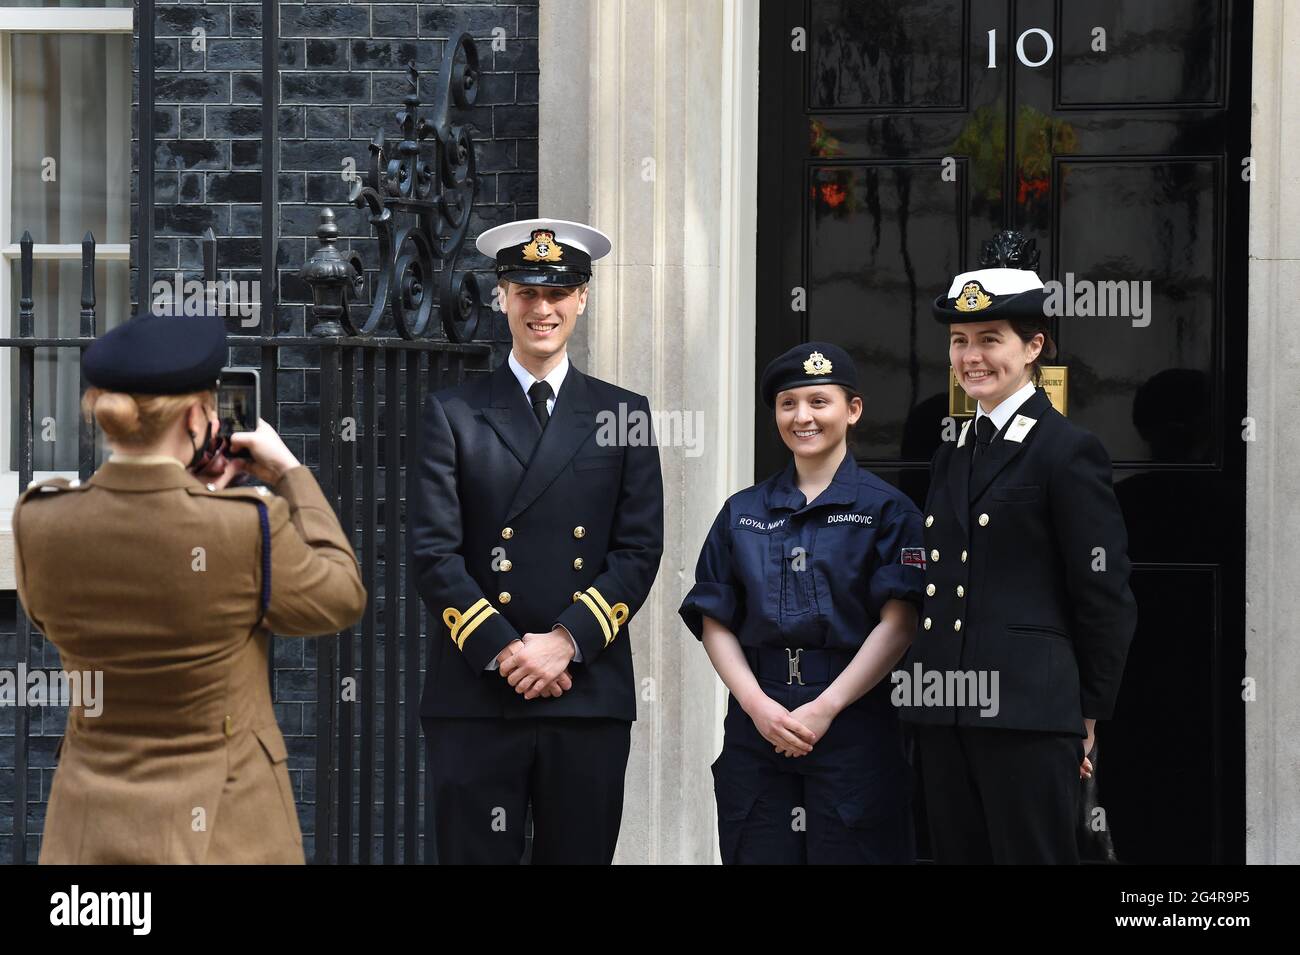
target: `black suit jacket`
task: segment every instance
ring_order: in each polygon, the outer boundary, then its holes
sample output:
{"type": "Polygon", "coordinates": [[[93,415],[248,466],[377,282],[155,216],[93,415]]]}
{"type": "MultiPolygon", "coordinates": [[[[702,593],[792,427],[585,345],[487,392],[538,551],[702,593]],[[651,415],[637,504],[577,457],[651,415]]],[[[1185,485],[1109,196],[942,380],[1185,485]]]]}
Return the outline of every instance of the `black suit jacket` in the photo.
{"type": "Polygon", "coordinates": [[[655,578],[662,553],[663,497],[659,460],[645,397],[587,376],[570,364],[545,431],[541,431],[528,401],[507,363],[492,372],[430,396],[423,411],[415,484],[411,494],[410,558],[421,597],[429,612],[430,653],[420,714],[427,717],[606,717],[635,720],[635,693],[628,619],[640,609],[655,578]],[[524,700],[497,672],[484,669],[501,650],[525,632],[548,632],[557,623],[566,627],[578,643],[583,661],[569,665],[574,687],[557,699],[524,700]],[[610,443],[611,419],[630,423],[625,443],[610,443]],[[643,430],[636,432],[638,412],[645,417],[643,430]]]}
{"type": "Polygon", "coordinates": [[[997,715],[980,715],[980,706],[912,706],[915,696],[905,699],[902,718],[917,723],[1000,727],[1084,735],[1083,718],[1110,718],[1136,622],[1136,605],[1130,589],[1125,525],[1112,488],[1112,465],[1101,443],[1057,412],[1040,389],[1020,407],[970,471],[975,429],[968,422],[959,441],[945,444],[934,455],[925,517],[926,593],[921,623],[904,667],[914,684],[917,664],[925,671],[998,671],[997,715]],[[1016,420],[1022,416],[1033,421],[1027,431],[1016,420]]]}

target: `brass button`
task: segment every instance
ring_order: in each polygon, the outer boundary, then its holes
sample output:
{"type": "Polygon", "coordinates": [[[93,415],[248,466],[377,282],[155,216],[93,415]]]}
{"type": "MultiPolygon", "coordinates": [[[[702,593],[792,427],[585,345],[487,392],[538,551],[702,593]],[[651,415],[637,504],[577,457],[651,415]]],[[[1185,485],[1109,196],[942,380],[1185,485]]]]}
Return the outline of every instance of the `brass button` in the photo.
{"type": "Polygon", "coordinates": [[[963,550],[961,556],[961,560],[963,563],[967,562],[968,552],[965,550],[963,550]]]}
{"type": "Polygon", "coordinates": [[[954,630],[957,631],[961,630],[962,623],[960,619],[956,619],[954,623],[954,630]]]}
{"type": "Polygon", "coordinates": [[[579,525],[574,528],[573,533],[573,537],[580,539],[585,537],[586,531],[585,527],[579,525]]]}
{"type": "Polygon", "coordinates": [[[508,559],[503,559],[500,563],[500,571],[504,572],[508,572],[512,569],[513,563],[508,559]]]}
{"type": "Polygon", "coordinates": [[[930,556],[932,562],[938,562],[940,558],[939,550],[933,549],[930,556]]]}
{"type": "Polygon", "coordinates": [[[223,732],[226,737],[232,737],[234,732],[233,727],[233,718],[228,714],[224,719],[223,724],[223,732]]]}
{"type": "Polygon", "coordinates": [[[511,593],[502,591],[499,595],[498,599],[500,603],[504,605],[509,603],[511,599],[511,593]]]}
{"type": "Polygon", "coordinates": [[[957,596],[960,598],[964,597],[965,593],[964,586],[958,585],[956,589],[957,596]]]}
{"type": "Polygon", "coordinates": [[[501,537],[507,540],[511,539],[514,535],[513,528],[509,527],[505,527],[501,532],[501,537]]]}
{"type": "Polygon", "coordinates": [[[934,596],[936,592],[936,586],[932,583],[927,585],[926,592],[927,596],[934,596]]]}
{"type": "Polygon", "coordinates": [[[583,567],[583,559],[580,557],[574,559],[573,564],[573,568],[576,570],[581,570],[583,567]]]}
{"type": "Polygon", "coordinates": [[[932,628],[932,618],[926,617],[923,623],[924,629],[928,631],[932,628]]]}
{"type": "Polygon", "coordinates": [[[580,592],[574,591],[572,597],[572,602],[576,602],[580,596],[580,592]]]}
{"type": "Polygon", "coordinates": [[[978,519],[980,526],[987,526],[990,519],[988,513],[982,513],[978,519]]]}
{"type": "Polygon", "coordinates": [[[932,526],[934,522],[934,518],[933,515],[928,515],[925,520],[925,526],[928,527],[932,526]]]}

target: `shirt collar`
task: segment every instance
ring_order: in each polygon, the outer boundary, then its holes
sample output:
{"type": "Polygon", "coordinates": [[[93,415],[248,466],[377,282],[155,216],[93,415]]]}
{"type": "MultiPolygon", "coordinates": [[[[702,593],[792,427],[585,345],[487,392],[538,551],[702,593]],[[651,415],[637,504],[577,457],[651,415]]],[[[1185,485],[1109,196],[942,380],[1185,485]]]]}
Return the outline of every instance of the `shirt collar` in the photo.
{"type": "MultiPolygon", "coordinates": [[[[815,500],[815,506],[851,504],[857,500],[858,481],[857,464],[851,450],[847,450],[830,484],[815,500]]],[[[798,511],[808,507],[809,503],[797,486],[797,471],[793,458],[778,476],[769,493],[768,509],[782,508],[798,511]]]]}
{"type": "Polygon", "coordinates": [[[995,434],[1000,433],[1014,414],[1036,391],[1034,383],[1030,381],[1017,391],[1005,399],[990,412],[986,414],[977,401],[976,426],[980,417],[985,416],[990,418],[995,428],[995,434]]]}
{"type": "MultiPolygon", "coordinates": [[[[115,454],[97,470],[88,483],[97,487],[123,491],[153,491],[188,487],[201,488],[204,483],[183,466],[174,468],[160,460],[156,462],[133,460],[120,460],[115,454]]],[[[127,458],[153,457],[140,455],[128,455],[127,458]]],[[[174,458],[171,462],[179,464],[174,458]]]]}
{"type": "Polygon", "coordinates": [[[170,455],[156,454],[135,454],[116,451],[111,454],[109,460],[115,463],[134,465],[171,464],[186,470],[183,463],[170,455]]]}
{"type": "MultiPolygon", "coordinates": [[[[539,380],[533,377],[518,360],[511,349],[508,358],[508,365],[526,396],[531,386],[539,380]]],[[[553,394],[558,397],[562,383],[567,375],[570,363],[566,353],[560,363],[546,375],[545,380],[550,384],[553,394]]]]}

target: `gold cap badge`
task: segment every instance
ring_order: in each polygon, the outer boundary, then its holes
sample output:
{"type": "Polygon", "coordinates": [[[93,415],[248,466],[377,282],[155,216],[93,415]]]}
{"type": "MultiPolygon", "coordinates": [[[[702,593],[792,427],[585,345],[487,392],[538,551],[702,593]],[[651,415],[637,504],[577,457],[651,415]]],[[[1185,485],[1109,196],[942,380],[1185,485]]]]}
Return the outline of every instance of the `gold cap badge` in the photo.
{"type": "Polygon", "coordinates": [[[829,374],[832,370],[833,366],[831,361],[825,358],[823,354],[817,351],[813,351],[810,355],[808,360],[804,361],[803,366],[805,372],[810,375],[822,375],[829,374]]]}
{"type": "Polygon", "coordinates": [[[992,299],[982,288],[978,282],[972,281],[965,284],[955,302],[955,308],[962,312],[970,312],[983,310],[992,304],[992,299]]]}
{"type": "Polygon", "coordinates": [[[547,230],[534,230],[531,234],[531,241],[523,247],[523,257],[525,261],[536,262],[557,262],[561,260],[564,249],[555,239],[554,232],[547,230]]]}

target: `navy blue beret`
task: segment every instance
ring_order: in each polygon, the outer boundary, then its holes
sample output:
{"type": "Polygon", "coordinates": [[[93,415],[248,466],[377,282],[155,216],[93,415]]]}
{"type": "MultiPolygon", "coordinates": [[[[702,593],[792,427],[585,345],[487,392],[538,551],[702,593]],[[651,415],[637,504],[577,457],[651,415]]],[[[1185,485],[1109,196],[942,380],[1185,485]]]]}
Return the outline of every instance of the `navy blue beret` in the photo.
{"type": "Polygon", "coordinates": [[[850,356],[845,350],[831,343],[813,341],[796,346],[770,362],[761,376],[761,395],[768,407],[774,407],[776,395],[784,390],[819,384],[840,384],[858,393],[856,369],[850,356]]]}
{"type": "Polygon", "coordinates": [[[227,336],[224,319],[215,315],[173,316],[142,315],[115,327],[85,349],[83,367],[87,381],[94,386],[113,391],[150,394],[183,394],[215,387],[227,356],[227,336]]]}

